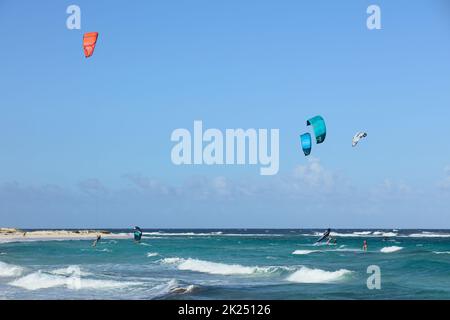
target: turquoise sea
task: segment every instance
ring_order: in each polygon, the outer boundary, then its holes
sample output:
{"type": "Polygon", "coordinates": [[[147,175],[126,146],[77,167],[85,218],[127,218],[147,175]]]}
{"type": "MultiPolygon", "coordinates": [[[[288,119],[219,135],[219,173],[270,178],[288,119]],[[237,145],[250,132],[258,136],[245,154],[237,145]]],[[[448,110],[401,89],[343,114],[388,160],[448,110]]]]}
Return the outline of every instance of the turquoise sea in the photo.
{"type": "Polygon", "coordinates": [[[324,230],[267,230],[263,229],[199,230],[160,230],[144,230],[144,236],[140,244],[133,243],[130,230],[109,230],[122,239],[104,239],[94,248],[89,240],[60,240],[9,242],[0,242],[0,299],[450,299],[450,230],[334,230],[333,237],[337,239],[337,243],[316,245],[315,241],[324,230]],[[379,266],[381,273],[381,289],[369,290],[367,286],[367,268],[372,265],[379,266]],[[363,239],[368,241],[368,252],[362,250],[363,239]]]}

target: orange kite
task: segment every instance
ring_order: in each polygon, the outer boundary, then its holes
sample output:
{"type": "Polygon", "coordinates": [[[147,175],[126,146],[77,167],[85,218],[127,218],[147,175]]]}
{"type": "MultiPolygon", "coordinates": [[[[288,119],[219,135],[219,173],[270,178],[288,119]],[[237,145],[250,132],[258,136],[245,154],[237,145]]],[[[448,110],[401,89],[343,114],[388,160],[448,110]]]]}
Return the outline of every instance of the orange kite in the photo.
{"type": "Polygon", "coordinates": [[[83,37],[83,43],[84,53],[86,58],[91,57],[94,52],[94,51],[98,36],[98,32],[88,32],[90,33],[85,33],[83,37]]]}

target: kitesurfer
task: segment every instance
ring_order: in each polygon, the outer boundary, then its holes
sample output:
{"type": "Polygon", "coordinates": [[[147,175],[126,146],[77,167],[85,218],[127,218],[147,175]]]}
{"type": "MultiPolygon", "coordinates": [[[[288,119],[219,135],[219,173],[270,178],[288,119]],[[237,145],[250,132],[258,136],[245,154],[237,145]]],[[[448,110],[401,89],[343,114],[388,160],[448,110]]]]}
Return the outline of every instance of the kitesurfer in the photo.
{"type": "Polygon", "coordinates": [[[329,240],[330,236],[331,230],[329,227],[324,233],[316,242],[317,243],[319,243],[324,240],[327,239],[329,240]]]}
{"type": "Polygon", "coordinates": [[[134,241],[136,242],[140,242],[142,235],[142,230],[137,226],[135,226],[134,231],[134,241]]]}
{"type": "Polygon", "coordinates": [[[96,240],[95,239],[92,245],[92,247],[96,247],[97,243],[101,240],[101,235],[97,235],[96,240]]]}

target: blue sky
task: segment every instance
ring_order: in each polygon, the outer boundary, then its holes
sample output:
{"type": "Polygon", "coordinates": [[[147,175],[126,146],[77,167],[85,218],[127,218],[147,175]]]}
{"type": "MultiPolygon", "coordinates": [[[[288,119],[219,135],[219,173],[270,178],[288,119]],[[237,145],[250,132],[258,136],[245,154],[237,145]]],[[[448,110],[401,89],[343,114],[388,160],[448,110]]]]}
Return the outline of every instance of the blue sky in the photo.
{"type": "Polygon", "coordinates": [[[72,1],[0,1],[0,37],[3,43],[0,57],[0,224],[21,227],[126,227],[132,225],[151,227],[269,227],[450,228],[450,150],[447,138],[450,134],[450,5],[444,0],[416,1],[219,1],[121,1],[72,1]],[[202,120],[206,128],[280,128],[280,170],[277,176],[260,177],[258,166],[174,166],[171,161],[171,132],[178,127],[192,129],[194,120],[202,120]],[[318,113],[326,119],[328,131],[326,143],[313,147],[312,158],[304,158],[297,136],[305,131],[305,120],[318,113]],[[81,46],[82,33],[98,30],[99,40],[93,57],[85,60],[81,46]],[[366,8],[372,4],[380,5],[382,15],[382,30],[368,30],[366,8]],[[79,4],[82,15],[81,30],[68,30],[66,9],[69,4],[79,4]],[[366,130],[370,136],[355,150],[351,148],[351,137],[359,130],[366,130]]]}

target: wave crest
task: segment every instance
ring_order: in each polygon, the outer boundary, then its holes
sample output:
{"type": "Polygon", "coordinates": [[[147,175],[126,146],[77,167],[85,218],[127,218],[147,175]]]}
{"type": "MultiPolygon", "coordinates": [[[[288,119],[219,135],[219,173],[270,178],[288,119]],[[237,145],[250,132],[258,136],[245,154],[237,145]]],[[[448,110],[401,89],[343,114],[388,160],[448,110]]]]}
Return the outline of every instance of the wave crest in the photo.
{"type": "Polygon", "coordinates": [[[320,250],[295,250],[295,251],[291,253],[294,255],[308,255],[308,254],[320,252],[320,250]]]}
{"type": "Polygon", "coordinates": [[[311,269],[306,267],[302,267],[301,269],[296,271],[287,277],[286,280],[291,282],[300,283],[330,283],[344,280],[345,277],[352,273],[352,271],[346,269],[342,269],[335,271],[327,271],[320,269],[311,269]]]}
{"type": "Polygon", "coordinates": [[[93,279],[83,278],[82,276],[88,275],[89,273],[82,272],[78,266],[68,266],[70,267],[53,270],[49,272],[45,272],[41,270],[29,274],[19,278],[9,283],[10,285],[33,291],[36,290],[58,287],[65,287],[72,290],[89,289],[109,289],[122,288],[139,284],[132,282],[125,282],[109,280],[93,279]]]}
{"type": "Polygon", "coordinates": [[[0,261],[0,277],[17,277],[21,275],[23,273],[24,269],[22,267],[10,264],[5,263],[0,261]]]}
{"type": "Polygon", "coordinates": [[[175,258],[166,258],[161,260],[162,263],[169,264],[175,264],[179,270],[191,271],[219,275],[241,275],[264,274],[268,274],[280,272],[289,270],[293,270],[289,267],[271,266],[264,267],[254,266],[245,266],[237,264],[228,264],[216,262],[212,262],[203,260],[188,258],[189,259],[175,258]]]}
{"type": "Polygon", "coordinates": [[[383,247],[380,251],[380,252],[385,253],[390,253],[397,252],[403,249],[403,247],[395,246],[392,246],[388,247],[383,247]]]}

